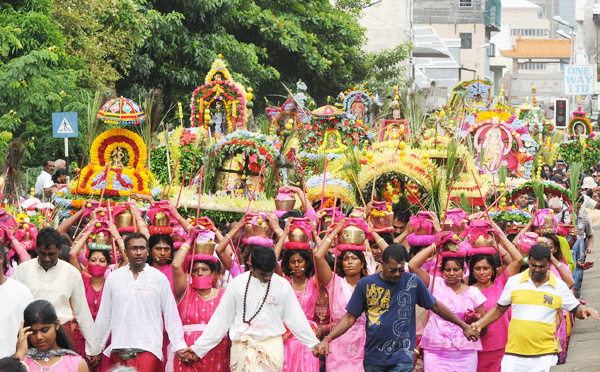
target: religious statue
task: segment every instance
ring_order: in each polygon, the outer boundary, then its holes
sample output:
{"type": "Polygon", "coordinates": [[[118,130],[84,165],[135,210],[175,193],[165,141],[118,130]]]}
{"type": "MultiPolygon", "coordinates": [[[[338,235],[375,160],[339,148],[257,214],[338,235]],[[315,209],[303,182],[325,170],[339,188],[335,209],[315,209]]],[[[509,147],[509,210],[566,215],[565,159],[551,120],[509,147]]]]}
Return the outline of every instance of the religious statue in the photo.
{"type": "Polygon", "coordinates": [[[215,105],[215,109],[213,114],[211,118],[212,121],[214,126],[214,134],[218,134],[221,135],[225,134],[227,129],[226,127],[226,123],[224,123],[224,116],[222,110],[223,103],[219,100],[216,100],[215,105]]]}
{"type": "Polygon", "coordinates": [[[125,154],[122,147],[116,147],[112,152],[110,156],[111,162],[111,166],[114,168],[124,168],[125,166],[123,162],[125,157],[125,154]]]}

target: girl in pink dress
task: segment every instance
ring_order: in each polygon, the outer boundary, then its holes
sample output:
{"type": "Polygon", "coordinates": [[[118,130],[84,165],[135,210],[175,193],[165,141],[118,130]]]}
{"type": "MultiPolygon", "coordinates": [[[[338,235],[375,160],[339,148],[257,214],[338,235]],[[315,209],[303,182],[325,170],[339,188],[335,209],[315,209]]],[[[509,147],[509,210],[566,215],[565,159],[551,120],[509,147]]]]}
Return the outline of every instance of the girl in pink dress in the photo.
{"type": "MultiPolygon", "coordinates": [[[[429,288],[436,299],[445,305],[462,320],[468,321],[465,316],[474,312],[481,316],[485,315],[483,305],[486,299],[477,288],[470,287],[463,283],[464,269],[464,258],[467,250],[460,249],[455,252],[447,251],[441,251],[442,263],[442,278],[430,276],[421,266],[429,256],[434,255],[435,245],[420,251],[409,263],[410,270],[418,275],[429,288]]],[[[443,319],[434,313],[430,313],[430,317],[422,336],[421,345],[424,355],[424,371],[438,372],[475,371],[477,367],[477,351],[482,349],[480,340],[473,342],[466,339],[461,328],[443,319]]]]}
{"type": "MultiPolygon", "coordinates": [[[[291,284],[304,313],[314,330],[318,329],[314,320],[316,303],[319,295],[319,289],[316,281],[314,277],[314,266],[312,256],[312,251],[294,249],[292,250],[285,250],[281,264],[281,267],[288,280],[291,284]]],[[[313,356],[312,352],[295,337],[289,332],[284,333],[284,372],[297,372],[301,371],[310,372],[319,372],[319,359],[313,356]]],[[[321,336],[317,333],[317,337],[321,336]]]]}
{"type": "MultiPolygon", "coordinates": [[[[367,263],[363,252],[358,250],[345,250],[337,257],[336,272],[333,273],[326,259],[327,254],[333,241],[345,225],[343,220],[322,240],[315,253],[318,279],[326,286],[329,293],[331,308],[331,327],[333,328],[346,312],[345,308],[349,301],[356,285],[360,278],[368,275],[367,268],[367,263]]],[[[365,327],[366,319],[364,313],[347,332],[329,344],[329,354],[326,361],[326,371],[331,372],[364,372],[363,361],[366,336],[365,327]]]]}
{"type": "Polygon", "coordinates": [[[71,349],[66,335],[59,322],[54,308],[50,302],[43,300],[37,300],[28,305],[24,312],[24,323],[19,332],[17,351],[15,355],[26,364],[31,372],[51,371],[56,372],[89,372],[86,361],[71,349]]]}

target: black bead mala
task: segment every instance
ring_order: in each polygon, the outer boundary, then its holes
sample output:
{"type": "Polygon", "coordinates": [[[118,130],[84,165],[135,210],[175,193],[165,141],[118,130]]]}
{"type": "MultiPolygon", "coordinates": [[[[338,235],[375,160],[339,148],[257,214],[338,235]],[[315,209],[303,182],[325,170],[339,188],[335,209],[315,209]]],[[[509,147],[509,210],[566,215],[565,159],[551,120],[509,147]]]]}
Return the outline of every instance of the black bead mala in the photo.
{"type": "Polygon", "coordinates": [[[271,281],[271,279],[269,279],[267,286],[266,292],[258,309],[256,312],[250,319],[246,320],[246,306],[247,296],[251,278],[252,277],[252,273],[248,276],[248,281],[245,290],[243,302],[243,322],[249,325],[250,325],[252,320],[258,315],[265,303],[269,293],[271,281]]]}

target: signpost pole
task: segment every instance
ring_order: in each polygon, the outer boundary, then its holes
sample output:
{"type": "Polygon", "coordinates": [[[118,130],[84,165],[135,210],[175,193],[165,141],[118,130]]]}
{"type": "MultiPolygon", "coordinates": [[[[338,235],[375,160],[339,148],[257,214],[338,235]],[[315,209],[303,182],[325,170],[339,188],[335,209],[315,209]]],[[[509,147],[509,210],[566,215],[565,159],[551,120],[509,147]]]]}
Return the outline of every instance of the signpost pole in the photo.
{"type": "Polygon", "coordinates": [[[67,180],[69,180],[70,179],[69,174],[69,158],[68,137],[64,137],[65,155],[66,162],[67,180]]]}

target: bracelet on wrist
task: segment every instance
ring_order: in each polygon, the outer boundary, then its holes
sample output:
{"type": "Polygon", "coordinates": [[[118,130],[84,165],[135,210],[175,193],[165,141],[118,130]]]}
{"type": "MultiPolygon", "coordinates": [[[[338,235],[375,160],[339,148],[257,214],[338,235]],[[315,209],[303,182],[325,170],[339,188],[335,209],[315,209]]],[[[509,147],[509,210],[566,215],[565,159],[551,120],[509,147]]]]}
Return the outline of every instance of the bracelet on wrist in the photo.
{"type": "Polygon", "coordinates": [[[329,342],[330,344],[333,340],[330,335],[326,335],[325,334],[324,339],[327,339],[329,342]]]}

